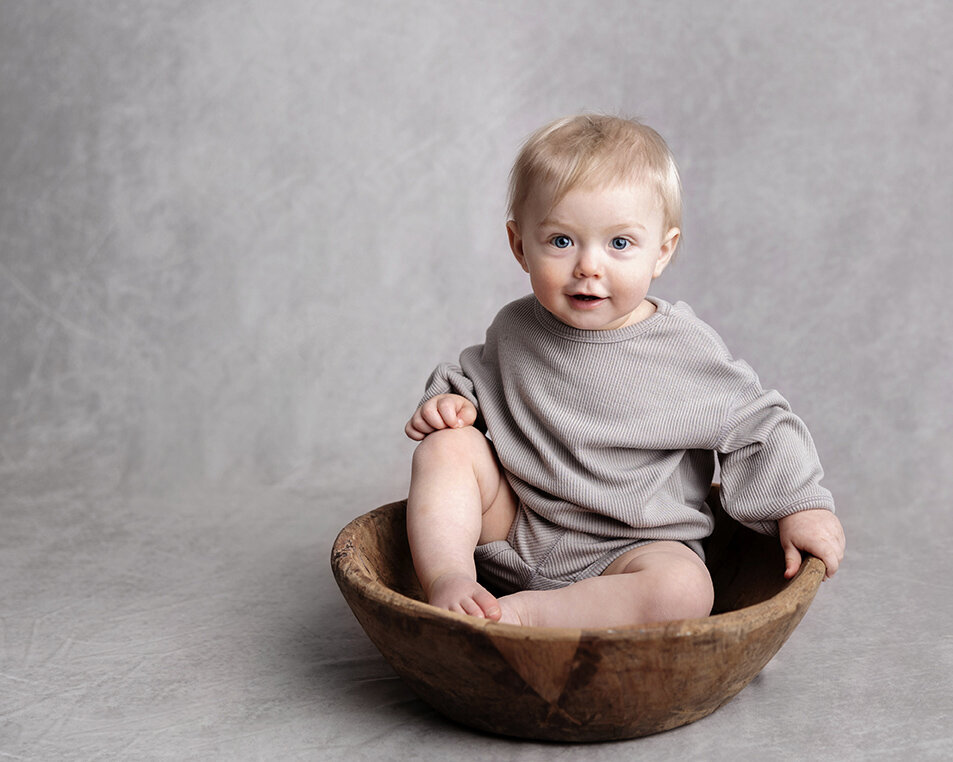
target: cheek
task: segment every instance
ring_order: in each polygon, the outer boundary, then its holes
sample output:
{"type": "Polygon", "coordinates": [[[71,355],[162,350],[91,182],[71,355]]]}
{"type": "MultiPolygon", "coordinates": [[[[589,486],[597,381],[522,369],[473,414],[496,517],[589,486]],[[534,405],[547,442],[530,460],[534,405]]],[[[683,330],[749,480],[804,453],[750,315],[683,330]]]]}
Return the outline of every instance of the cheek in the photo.
{"type": "Polygon", "coordinates": [[[547,280],[542,277],[539,271],[531,269],[530,272],[530,282],[532,290],[537,296],[544,297],[551,290],[547,280]]]}
{"type": "Polygon", "coordinates": [[[560,288],[565,279],[559,267],[552,260],[543,260],[542,262],[538,261],[532,263],[529,270],[531,281],[535,289],[545,289],[560,288]]]}
{"type": "Polygon", "coordinates": [[[650,288],[653,280],[653,271],[648,269],[644,269],[636,273],[631,273],[626,277],[614,281],[614,287],[617,292],[623,291],[630,297],[639,299],[643,298],[650,288]]]}

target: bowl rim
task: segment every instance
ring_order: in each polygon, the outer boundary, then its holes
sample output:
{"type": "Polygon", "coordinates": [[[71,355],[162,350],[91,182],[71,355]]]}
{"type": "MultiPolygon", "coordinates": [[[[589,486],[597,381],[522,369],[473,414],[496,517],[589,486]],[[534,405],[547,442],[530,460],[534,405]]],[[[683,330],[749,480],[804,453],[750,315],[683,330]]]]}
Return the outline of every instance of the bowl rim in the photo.
{"type": "Polygon", "coordinates": [[[783,589],[768,599],[745,607],[703,617],[621,627],[601,628],[538,627],[505,624],[443,610],[393,590],[366,572],[354,558],[355,549],[353,539],[357,531],[383,513],[399,509],[405,502],[401,500],[378,507],[351,520],[338,534],[331,551],[331,566],[339,585],[352,587],[358,594],[390,609],[398,609],[454,630],[482,631],[496,639],[563,641],[568,642],[593,641],[644,640],[698,636],[717,631],[723,635],[727,630],[746,631],[770,621],[789,616],[799,607],[810,603],[826,573],[824,562],[813,556],[805,556],[796,575],[786,583],[783,589]]]}
{"type": "Polygon", "coordinates": [[[402,610],[452,630],[481,631],[495,639],[562,641],[566,642],[599,641],[630,641],[693,637],[735,630],[740,633],[779,619],[791,616],[799,607],[810,604],[826,574],[826,565],[815,556],[805,555],[798,572],[779,592],[764,601],[741,608],[704,617],[610,628],[561,628],[511,625],[447,611],[397,592],[370,576],[354,558],[354,534],[364,525],[385,512],[399,509],[406,502],[402,500],[383,505],[354,518],[341,530],[332,546],[331,563],[334,575],[340,587],[350,586],[356,592],[383,606],[402,610]]]}

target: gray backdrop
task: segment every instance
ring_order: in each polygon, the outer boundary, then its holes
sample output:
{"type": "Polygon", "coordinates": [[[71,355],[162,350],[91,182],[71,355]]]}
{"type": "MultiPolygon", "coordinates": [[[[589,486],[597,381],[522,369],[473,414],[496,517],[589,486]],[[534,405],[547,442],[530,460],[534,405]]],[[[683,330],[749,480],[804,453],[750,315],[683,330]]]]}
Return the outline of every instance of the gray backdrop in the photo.
{"type": "Polygon", "coordinates": [[[479,340],[499,306],[529,289],[505,242],[505,178],[520,141],[544,121],[583,109],[643,117],[667,138],[681,166],[686,199],[683,246],[654,293],[688,301],[771,386],[782,390],[812,430],[848,535],[848,560],[785,648],[753,685],[711,718],[671,734],[587,751],[593,757],[774,756],[953,755],[951,614],[951,347],[953,119],[953,12],[946,2],[440,2],[224,2],[0,2],[0,617],[0,754],[28,757],[444,758],[450,749],[499,758],[572,757],[578,750],[494,740],[448,725],[406,690],[367,642],[330,579],[327,557],[335,533],[353,516],[406,494],[411,445],[401,431],[433,366],[479,340]]]}

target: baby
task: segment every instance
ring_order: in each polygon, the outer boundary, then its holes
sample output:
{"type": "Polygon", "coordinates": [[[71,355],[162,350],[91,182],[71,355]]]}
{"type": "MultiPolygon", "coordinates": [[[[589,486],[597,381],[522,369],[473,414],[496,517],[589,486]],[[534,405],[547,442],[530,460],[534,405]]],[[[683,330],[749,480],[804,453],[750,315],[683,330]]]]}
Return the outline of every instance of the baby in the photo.
{"type": "Polygon", "coordinates": [[[407,530],[416,572],[430,604],[449,610],[512,624],[565,627],[611,627],[709,615],[714,594],[701,543],[714,526],[705,501],[718,457],[723,504],[729,515],[760,532],[779,535],[789,579],[799,570],[802,551],[818,556],[833,576],[844,554],[845,540],[808,430],[777,392],[763,389],[749,365],[733,359],[716,333],[683,303],[670,304],[646,293],[673,258],[680,236],[681,197],[678,173],[668,148],[658,133],[636,121],[588,114],[560,120],[537,131],[523,147],[511,174],[508,234],[511,251],[529,277],[533,293],[502,308],[487,332],[485,344],[464,349],[458,365],[442,363],[432,374],[422,403],[404,429],[416,442],[407,512],[407,530]]]}

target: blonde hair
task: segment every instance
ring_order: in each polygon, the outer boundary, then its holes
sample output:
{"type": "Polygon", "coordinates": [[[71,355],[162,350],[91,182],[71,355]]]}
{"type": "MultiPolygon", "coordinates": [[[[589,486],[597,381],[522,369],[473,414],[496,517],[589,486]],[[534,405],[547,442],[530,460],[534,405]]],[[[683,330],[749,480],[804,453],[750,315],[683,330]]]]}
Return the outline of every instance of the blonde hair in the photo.
{"type": "Polygon", "coordinates": [[[682,204],[680,180],[674,159],[665,141],[655,130],[635,120],[600,114],[584,114],[559,119],[537,130],[523,145],[510,174],[508,213],[509,219],[516,219],[534,188],[547,183],[553,190],[552,205],[556,205],[574,187],[599,187],[618,182],[649,182],[657,189],[663,209],[663,232],[681,225],[682,204]]]}

